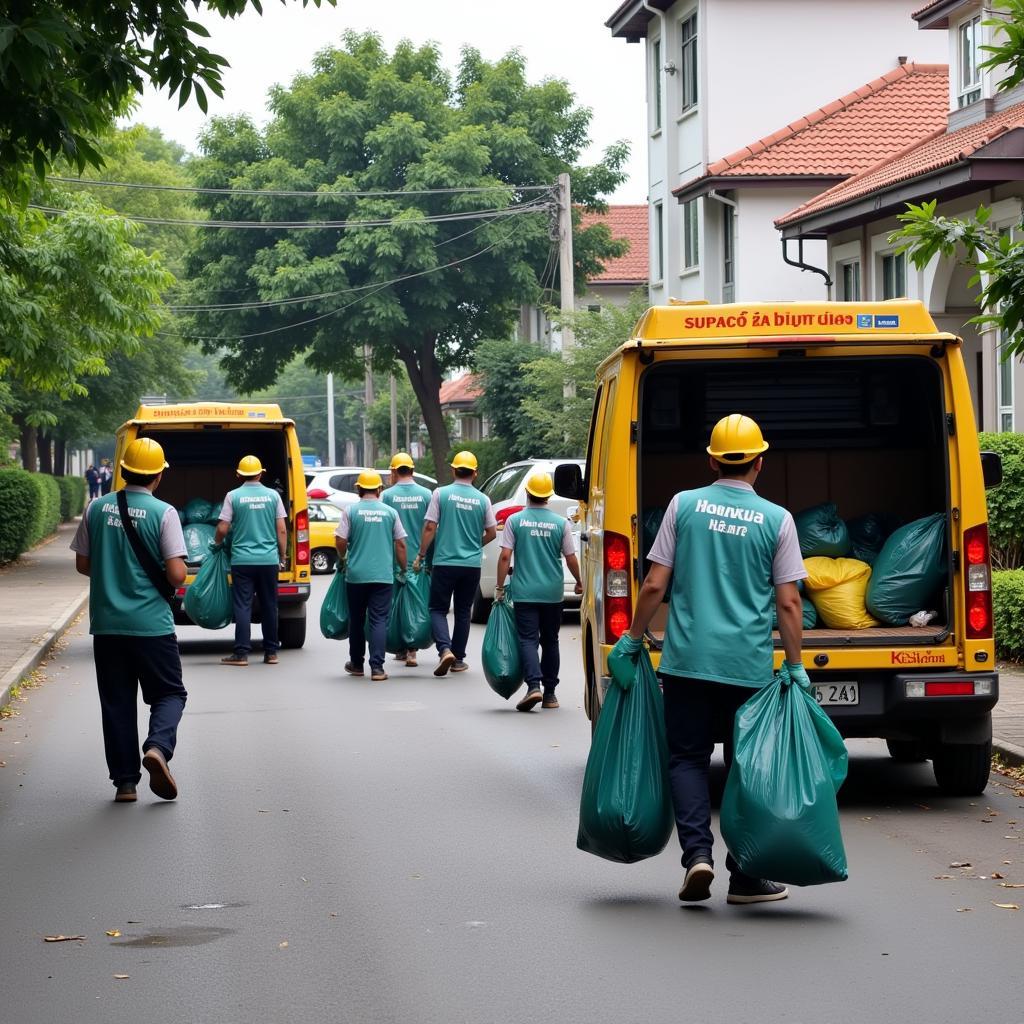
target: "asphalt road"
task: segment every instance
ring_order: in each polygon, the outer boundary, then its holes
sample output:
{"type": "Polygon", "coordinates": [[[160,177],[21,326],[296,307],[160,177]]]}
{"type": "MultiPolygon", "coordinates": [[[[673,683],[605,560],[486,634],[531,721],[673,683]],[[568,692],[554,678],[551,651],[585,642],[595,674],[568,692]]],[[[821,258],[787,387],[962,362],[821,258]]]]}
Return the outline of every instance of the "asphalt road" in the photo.
{"type": "Polygon", "coordinates": [[[1001,887],[991,872],[1024,883],[1024,799],[997,778],[977,801],[940,798],[927,766],[896,766],[877,742],[856,742],[842,804],[851,879],[843,884],[799,890],[785,903],[746,909],[726,907],[723,876],[709,904],[684,910],[675,898],[681,874],[675,844],[651,861],[625,867],[575,850],[578,798],[590,734],[582,712],[577,627],[566,623],[561,710],[518,714],[490,691],[477,667],[481,628],[473,627],[472,672],[435,681],[429,668],[395,670],[386,684],[346,678],[340,672],[346,646],[314,636],[301,652],[285,652],[278,667],[221,668],[225,645],[182,630],[189,701],[173,766],[182,792],[177,803],[163,804],[143,788],[137,805],[114,805],[104,766],[89,642],[81,629],[0,736],[1,1021],[6,1024],[330,1022],[420,1024],[471,1022],[776,1022],[1016,1022],[1024,1019],[1024,998],[1017,970],[1024,915],[993,903],[1024,903],[1024,891],[1001,887]],[[81,942],[43,943],[55,934],[86,936],[81,942]]]}

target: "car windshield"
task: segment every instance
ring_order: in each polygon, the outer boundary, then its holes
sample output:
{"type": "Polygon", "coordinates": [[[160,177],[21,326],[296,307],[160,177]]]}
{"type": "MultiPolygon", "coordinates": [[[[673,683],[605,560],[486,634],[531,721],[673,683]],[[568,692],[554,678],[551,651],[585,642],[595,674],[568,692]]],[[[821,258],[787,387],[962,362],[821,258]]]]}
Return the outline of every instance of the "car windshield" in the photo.
{"type": "Polygon", "coordinates": [[[501,502],[512,498],[520,484],[531,468],[530,464],[524,465],[520,464],[503,468],[486,481],[482,488],[483,493],[487,495],[493,503],[501,502]]]}
{"type": "Polygon", "coordinates": [[[326,503],[317,503],[310,506],[311,518],[315,521],[331,521],[336,522],[340,520],[340,509],[333,505],[326,503]]]}

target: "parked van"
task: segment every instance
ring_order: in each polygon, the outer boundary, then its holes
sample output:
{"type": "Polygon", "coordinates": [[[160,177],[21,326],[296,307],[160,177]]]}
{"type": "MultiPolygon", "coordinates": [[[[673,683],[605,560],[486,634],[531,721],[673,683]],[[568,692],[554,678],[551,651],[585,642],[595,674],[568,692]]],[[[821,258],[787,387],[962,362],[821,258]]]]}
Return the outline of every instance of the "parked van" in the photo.
{"type": "MultiPolygon", "coordinates": [[[[288,541],[286,555],[278,579],[279,636],[283,648],[300,648],[305,642],[306,610],[311,580],[308,513],[305,477],[294,421],[284,418],[278,405],[202,403],[140,406],[134,418],[122,425],[117,432],[114,487],[122,486],[119,464],[125,447],[137,437],[152,437],[162,445],[168,464],[157,496],[181,510],[190,499],[201,498],[215,503],[215,515],[226,493],[238,485],[235,470],[242,455],[257,455],[265,469],[263,483],[280,492],[287,514],[288,541]]],[[[181,608],[186,589],[193,581],[199,563],[187,563],[188,575],[184,586],[177,589],[173,608],[177,624],[192,624],[181,608]]],[[[254,620],[259,622],[260,610],[254,605],[254,620]]]]}
{"type": "MultiPolygon", "coordinates": [[[[833,502],[846,520],[874,512],[901,524],[939,512],[946,516],[948,564],[945,583],[932,598],[939,617],[928,625],[843,630],[816,628],[804,632],[804,661],[819,700],[845,737],[884,737],[894,758],[932,761],[937,782],[949,794],[977,794],[987,783],[991,750],[991,710],[997,699],[985,486],[1000,482],[999,457],[980,451],[960,338],[938,331],[922,303],[905,301],[723,305],[678,303],[648,310],[629,340],[601,365],[584,472],[567,463],[556,470],[556,491],[581,503],[581,558],[585,583],[582,618],[587,714],[595,724],[608,682],[606,657],[629,624],[659,517],[675,493],[712,482],[706,449],[712,427],[721,417],[738,411],[756,419],[770,444],[757,492],[795,513],[820,503],[833,502]]],[[[656,666],[664,637],[665,604],[647,634],[656,666]]],[[[785,656],[775,633],[775,665],[785,656]]]]}

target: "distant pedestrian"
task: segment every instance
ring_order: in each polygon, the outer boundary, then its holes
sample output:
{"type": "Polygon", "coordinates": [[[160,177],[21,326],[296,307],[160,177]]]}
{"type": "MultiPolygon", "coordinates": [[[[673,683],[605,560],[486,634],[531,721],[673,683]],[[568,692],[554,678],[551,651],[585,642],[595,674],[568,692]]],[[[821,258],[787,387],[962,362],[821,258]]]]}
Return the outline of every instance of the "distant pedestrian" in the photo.
{"type": "Polygon", "coordinates": [[[555,691],[559,681],[560,657],[558,638],[562,619],[564,590],[563,558],[575,581],[575,594],[582,594],[582,582],[570,525],[566,518],[547,507],[554,490],[550,474],[539,472],[531,475],[526,483],[529,506],[507,518],[500,543],[501,551],[496,570],[495,600],[504,598],[504,584],[514,552],[514,609],[527,694],[517,703],[517,711],[528,712],[540,701],[544,709],[557,709],[559,705],[555,691]]]}
{"type": "Polygon", "coordinates": [[[346,565],[346,581],[349,610],[349,660],[345,665],[345,671],[354,676],[364,676],[364,660],[368,638],[371,678],[374,682],[388,679],[384,666],[387,622],[390,611],[395,572],[404,573],[407,565],[406,532],[395,509],[380,500],[382,481],[377,471],[367,470],[359,474],[356,484],[359,501],[342,509],[336,532],[336,545],[340,561],[346,565]],[[365,635],[368,620],[369,636],[365,635]]]}
{"type": "MultiPolygon", "coordinates": [[[[383,492],[381,499],[386,505],[394,508],[406,532],[407,559],[414,560],[420,555],[419,545],[426,513],[431,497],[431,490],[416,483],[414,477],[414,463],[410,455],[400,451],[392,457],[390,465],[391,477],[391,486],[383,492]]],[[[415,667],[417,663],[417,650],[396,652],[395,661],[404,661],[407,667],[415,667]]]]}
{"type": "Polygon", "coordinates": [[[280,645],[278,637],[278,573],[287,548],[286,513],[280,493],[260,483],[264,470],[257,456],[245,455],[235,471],[241,485],[229,492],[223,502],[215,535],[215,544],[222,544],[230,530],[233,610],[235,627],[234,654],[221,659],[222,664],[246,668],[251,650],[251,622],[254,596],[259,600],[263,643],[263,660],[265,664],[277,664],[280,645]]]}
{"type": "Polygon", "coordinates": [[[105,458],[101,460],[101,465],[98,471],[100,484],[101,494],[104,495],[110,493],[113,479],[113,471],[109,459],[105,458]]]}
{"type": "Polygon", "coordinates": [[[100,495],[100,476],[99,472],[93,464],[90,464],[85,471],[85,478],[88,488],[90,501],[100,495]]]}
{"type": "Polygon", "coordinates": [[[468,669],[465,659],[469,634],[472,605],[479,589],[483,546],[496,536],[496,521],[490,500],[473,486],[478,467],[476,456],[468,450],[455,455],[452,464],[456,481],[434,491],[426,513],[419,554],[413,564],[414,571],[419,569],[424,554],[434,542],[429,605],[433,634],[440,661],[434,671],[435,677],[468,669]],[[452,603],[454,624],[450,635],[447,612],[452,603]]]}
{"type": "Polygon", "coordinates": [[[83,516],[70,548],[76,553],[76,571],[90,578],[90,624],[101,710],[106,762],[116,791],[115,802],[135,802],[142,767],[149,773],[151,790],[168,801],[177,797],[177,785],[167,766],[175,751],[177,728],[187,699],[169,595],[185,582],[185,543],[176,509],[153,496],[167,466],[161,446],[151,438],[138,438],[127,446],[120,464],[126,484],[115,500],[93,501],[83,516]],[[137,696],[140,686],[144,702],[150,707],[149,730],[140,755],[137,721],[137,696]],[[119,507],[123,498],[126,517],[119,507]]]}

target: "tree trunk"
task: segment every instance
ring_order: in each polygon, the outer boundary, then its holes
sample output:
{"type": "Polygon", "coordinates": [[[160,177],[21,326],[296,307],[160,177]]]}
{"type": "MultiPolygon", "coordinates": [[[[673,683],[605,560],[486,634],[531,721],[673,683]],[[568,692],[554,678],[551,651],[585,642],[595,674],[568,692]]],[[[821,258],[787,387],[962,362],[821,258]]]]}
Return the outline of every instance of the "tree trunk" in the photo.
{"type": "Polygon", "coordinates": [[[22,464],[23,468],[31,472],[37,471],[37,459],[36,428],[22,424],[20,424],[20,443],[22,464]]]}
{"type": "Polygon", "coordinates": [[[48,435],[42,430],[38,430],[37,435],[37,442],[40,472],[53,475],[53,459],[52,442],[48,435]]]}
{"type": "Polygon", "coordinates": [[[57,438],[54,443],[54,467],[56,475],[66,475],[68,470],[67,459],[67,442],[65,438],[57,438]]]}
{"type": "Polygon", "coordinates": [[[450,447],[450,440],[439,398],[439,392],[442,378],[434,353],[435,337],[424,338],[418,352],[404,347],[399,351],[399,355],[407,369],[412,386],[418,400],[427,431],[434,462],[436,477],[440,483],[449,483],[452,477],[450,468],[445,464],[450,447]]]}

